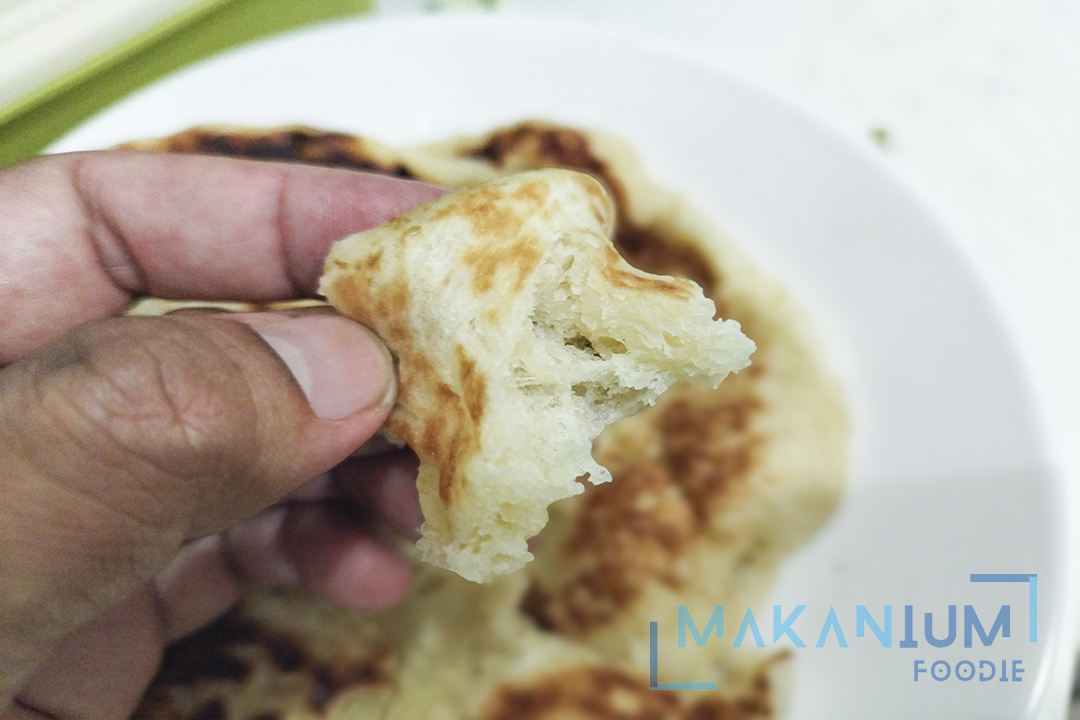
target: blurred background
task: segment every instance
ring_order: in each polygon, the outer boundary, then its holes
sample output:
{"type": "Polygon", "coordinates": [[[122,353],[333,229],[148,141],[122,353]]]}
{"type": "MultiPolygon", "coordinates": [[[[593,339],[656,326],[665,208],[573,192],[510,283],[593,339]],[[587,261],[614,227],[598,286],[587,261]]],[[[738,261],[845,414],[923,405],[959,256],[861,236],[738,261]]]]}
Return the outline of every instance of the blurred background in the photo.
{"type": "MultiPolygon", "coordinates": [[[[555,17],[609,26],[674,46],[706,63],[765,86],[815,112],[855,142],[870,146],[932,206],[961,242],[991,288],[1027,362],[1069,492],[1074,517],[1080,517],[1080,189],[1080,2],[1073,0],[505,0],[109,0],[0,0],[0,166],[29,157],[99,110],[165,74],[227,48],[282,31],[340,17],[478,13],[555,17]]],[[[1072,660],[1061,662],[1059,687],[1071,686],[1072,660]]],[[[1072,532],[1073,558],[1077,557],[1078,533],[1072,532]]]]}

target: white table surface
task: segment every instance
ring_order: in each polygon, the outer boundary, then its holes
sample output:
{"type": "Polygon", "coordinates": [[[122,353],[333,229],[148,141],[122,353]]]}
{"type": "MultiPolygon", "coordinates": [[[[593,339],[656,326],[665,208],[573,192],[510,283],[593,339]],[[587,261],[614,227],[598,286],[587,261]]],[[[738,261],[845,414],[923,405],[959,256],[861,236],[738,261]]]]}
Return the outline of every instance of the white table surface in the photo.
{"type": "MultiPolygon", "coordinates": [[[[857,142],[872,143],[875,130],[887,137],[880,149],[889,162],[941,216],[980,267],[1025,355],[1070,492],[1073,515],[1080,513],[1080,286],[1080,107],[1080,0],[639,0],[501,0],[496,12],[580,20],[618,28],[680,47],[708,63],[760,83],[818,113],[857,142]]],[[[1074,589],[1073,623],[1060,657],[1053,694],[1059,699],[1043,709],[1040,720],[1066,717],[1080,596],[1074,589]]],[[[379,14],[396,16],[477,3],[425,0],[380,0],[379,14]]],[[[1074,566],[1080,533],[1072,532],[1071,550],[1074,566]]]]}

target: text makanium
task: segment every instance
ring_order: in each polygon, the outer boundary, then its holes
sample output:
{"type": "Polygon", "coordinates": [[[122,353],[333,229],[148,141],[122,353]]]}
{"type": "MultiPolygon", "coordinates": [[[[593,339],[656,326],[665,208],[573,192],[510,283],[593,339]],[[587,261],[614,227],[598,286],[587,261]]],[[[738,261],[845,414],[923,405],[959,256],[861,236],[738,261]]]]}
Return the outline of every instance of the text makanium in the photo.
{"type": "MultiPolygon", "coordinates": [[[[1003,605],[994,612],[983,611],[981,618],[973,605],[949,604],[944,618],[926,611],[918,623],[914,605],[903,605],[902,636],[895,645],[899,649],[921,649],[925,652],[962,642],[964,648],[976,648],[975,637],[983,648],[991,646],[998,637],[1010,638],[1012,623],[1012,605],[1003,605]]],[[[886,605],[870,608],[864,605],[855,605],[854,626],[843,627],[834,607],[830,606],[823,622],[809,626],[807,621],[798,622],[807,606],[784,607],[775,604],[771,609],[771,638],[774,645],[785,638],[797,648],[808,648],[807,640],[813,639],[813,648],[836,647],[849,649],[851,637],[886,648],[894,647],[894,605],[886,605]]],[[[996,678],[1001,682],[1022,682],[1023,666],[1020,660],[1000,659],[1000,674],[997,662],[976,658],[950,664],[943,659],[914,659],[914,682],[931,678],[939,682],[951,679],[967,682],[977,677],[980,683],[996,678]]],[[[713,637],[726,637],[724,605],[715,606],[703,627],[694,619],[686,606],[679,605],[676,614],[678,647],[686,648],[688,633],[697,646],[703,646],[713,637]]],[[[1028,642],[1037,642],[1037,574],[971,574],[970,581],[974,583],[1024,583],[1028,585],[1028,642]]],[[[767,645],[761,629],[767,618],[758,619],[749,606],[737,614],[738,624],[732,647],[752,646],[763,649],[767,645]]],[[[658,623],[653,620],[650,624],[650,687],[659,690],[716,689],[715,682],[658,682],[658,623]]]]}

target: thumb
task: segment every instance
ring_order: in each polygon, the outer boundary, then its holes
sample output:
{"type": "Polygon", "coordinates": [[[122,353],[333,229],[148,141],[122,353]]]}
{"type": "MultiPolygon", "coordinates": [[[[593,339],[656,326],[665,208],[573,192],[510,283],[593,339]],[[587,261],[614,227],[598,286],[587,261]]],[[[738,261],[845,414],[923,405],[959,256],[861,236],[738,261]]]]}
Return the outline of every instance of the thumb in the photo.
{"type": "Polygon", "coordinates": [[[210,534],[254,514],[340,462],[378,430],[392,407],[394,386],[390,356],[372,333],[332,313],[307,315],[192,315],[177,317],[111,319],[89,323],[0,371],[0,677],[0,699],[43,656],[49,646],[132,592],[166,565],[186,540],[210,534]]]}

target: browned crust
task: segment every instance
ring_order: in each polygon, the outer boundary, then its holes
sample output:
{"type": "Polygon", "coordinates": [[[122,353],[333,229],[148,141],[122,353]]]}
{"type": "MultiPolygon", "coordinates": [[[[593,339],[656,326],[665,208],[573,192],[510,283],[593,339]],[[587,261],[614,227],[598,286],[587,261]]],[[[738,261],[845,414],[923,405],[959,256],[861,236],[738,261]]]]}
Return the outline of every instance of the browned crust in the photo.
{"type": "Polygon", "coordinates": [[[309,652],[304,638],[258,622],[234,610],[203,629],[169,646],[166,651],[160,670],[133,720],[160,718],[159,708],[169,706],[169,693],[182,688],[208,696],[185,717],[190,718],[227,718],[226,703],[216,695],[225,687],[241,685],[253,674],[255,663],[271,667],[279,676],[300,679],[305,689],[305,704],[313,712],[322,713],[340,694],[359,688],[374,688],[389,686],[395,679],[394,659],[389,647],[381,644],[357,649],[350,657],[321,658],[309,652]]]}
{"type": "Polygon", "coordinates": [[[404,164],[382,161],[376,158],[376,145],[364,139],[338,132],[328,132],[302,126],[292,126],[269,131],[232,128],[196,127],[159,140],[131,142],[120,147],[178,153],[241,157],[249,159],[294,162],[375,172],[410,179],[415,176],[404,164]]]}
{"type": "Polygon", "coordinates": [[[415,343],[410,329],[405,322],[409,291],[406,278],[396,278],[376,290],[366,283],[353,281],[352,276],[342,276],[333,287],[340,306],[346,309],[349,316],[366,325],[379,327],[399,349],[395,359],[400,380],[398,406],[387,422],[386,429],[392,434],[409,444],[420,457],[431,459],[439,468],[438,491],[440,499],[448,506],[454,502],[457,488],[463,488],[462,462],[480,450],[479,424],[487,401],[486,380],[475,371],[475,363],[460,345],[455,348],[460,392],[442,379],[425,353],[411,350],[415,343]],[[422,420],[409,415],[405,408],[419,406],[428,408],[422,420]]]}
{"type": "MultiPolygon", "coordinates": [[[[521,606],[541,627],[572,637],[583,637],[610,622],[656,583],[677,590],[684,580],[673,572],[677,560],[685,555],[689,546],[710,530],[710,520],[723,507],[729,496],[748,481],[759,440],[750,432],[750,419],[762,406],[753,396],[693,391],[664,400],[654,412],[659,447],[658,458],[646,457],[651,448],[621,449],[631,455],[614,462],[613,483],[587,487],[569,533],[556,552],[564,559],[561,581],[553,587],[538,580],[530,586],[521,606]]],[[[737,377],[725,381],[737,385],[737,377]]]]}
{"type": "Polygon", "coordinates": [[[737,698],[714,696],[689,698],[682,693],[652,690],[644,679],[613,668],[582,667],[567,670],[542,677],[527,683],[515,684],[501,688],[482,716],[484,720],[560,720],[564,718],[588,718],[592,720],[762,720],[772,717],[773,710],[770,698],[770,683],[766,669],[760,669],[751,682],[751,692],[737,698]]]}

